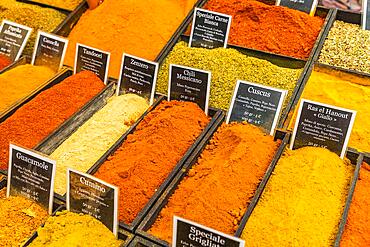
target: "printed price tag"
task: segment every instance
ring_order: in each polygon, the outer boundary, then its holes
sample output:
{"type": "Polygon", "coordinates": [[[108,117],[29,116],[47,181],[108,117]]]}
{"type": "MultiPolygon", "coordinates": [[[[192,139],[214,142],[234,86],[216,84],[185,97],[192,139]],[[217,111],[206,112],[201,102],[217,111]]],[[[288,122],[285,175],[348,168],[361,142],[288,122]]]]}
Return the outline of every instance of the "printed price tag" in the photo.
{"type": "Polygon", "coordinates": [[[174,216],[173,225],[173,236],[172,247],[199,247],[208,246],[231,247],[244,247],[245,241],[201,225],[191,221],[180,218],[181,217],[174,216]]]}
{"type": "Polygon", "coordinates": [[[41,66],[46,66],[56,71],[62,68],[63,63],[68,43],[68,40],[55,35],[50,34],[40,31],[39,30],[37,37],[34,51],[32,61],[32,65],[41,66]]]}
{"type": "Polygon", "coordinates": [[[210,91],[211,72],[196,69],[182,66],[178,65],[171,64],[169,74],[168,100],[175,100],[195,102],[208,114],[208,107],[210,91]]]}
{"type": "Polygon", "coordinates": [[[211,49],[221,47],[226,48],[231,24],[232,16],[197,8],[195,8],[194,13],[193,22],[190,39],[189,46],[192,47],[199,47],[211,49]]]}
{"type": "Polygon", "coordinates": [[[67,171],[67,210],[72,212],[88,214],[94,217],[100,221],[117,236],[118,226],[118,188],[103,181],[90,175],[68,168],[67,171]]]}
{"type": "Polygon", "coordinates": [[[291,142],[290,148],[295,149],[306,146],[313,146],[326,148],[343,158],[346,150],[356,115],[356,111],[346,109],[320,103],[302,99],[298,111],[298,115],[296,120],[291,142]]]}
{"type": "Polygon", "coordinates": [[[129,93],[134,93],[139,95],[147,99],[151,106],[154,101],[155,90],[158,70],[158,63],[156,63],[140,58],[130,55],[124,53],[122,60],[120,76],[117,89],[117,95],[129,93]]]}
{"type": "Polygon", "coordinates": [[[22,196],[36,202],[48,210],[49,214],[52,213],[54,190],[54,182],[56,166],[56,162],[46,157],[27,149],[11,144],[10,143],[9,156],[8,179],[7,196],[22,196]]]}
{"type": "Polygon", "coordinates": [[[276,5],[281,6],[287,7],[293,9],[304,12],[313,16],[315,15],[316,8],[318,4],[318,0],[277,0],[276,5]]]}
{"type": "Polygon", "coordinates": [[[362,0],[363,4],[362,19],[362,26],[364,30],[370,30],[370,4],[369,0],[362,0]]]}
{"type": "Polygon", "coordinates": [[[231,104],[228,112],[227,123],[232,122],[241,122],[245,121],[251,124],[261,127],[273,135],[276,126],[278,121],[284,100],[287,94],[287,90],[282,90],[258,84],[238,80],[234,92],[231,104]]]}
{"type": "Polygon", "coordinates": [[[7,20],[3,20],[0,29],[0,53],[1,53],[9,57],[10,60],[14,62],[19,59],[23,51],[32,32],[32,28],[16,23],[7,20]]]}
{"type": "Polygon", "coordinates": [[[108,71],[110,59],[110,53],[77,43],[76,47],[76,51],[74,71],[75,74],[80,72],[84,70],[92,71],[106,84],[108,80],[108,71]]]}

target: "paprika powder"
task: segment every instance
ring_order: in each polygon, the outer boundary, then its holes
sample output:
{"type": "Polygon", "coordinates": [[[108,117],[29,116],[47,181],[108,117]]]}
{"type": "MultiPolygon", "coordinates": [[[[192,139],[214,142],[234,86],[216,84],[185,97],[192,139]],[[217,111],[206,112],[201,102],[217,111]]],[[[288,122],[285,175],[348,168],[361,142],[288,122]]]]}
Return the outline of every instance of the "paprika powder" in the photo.
{"type": "Polygon", "coordinates": [[[102,180],[117,186],[124,194],[119,200],[119,220],[127,224],[132,222],[157,190],[204,129],[210,120],[198,105],[191,102],[163,101],[145,117],[136,128],[133,134],[130,134],[120,147],[105,161],[94,175],[102,180]]]}
{"type": "Polygon", "coordinates": [[[1,54],[0,55],[0,71],[11,64],[11,61],[8,56],[1,54]]]}

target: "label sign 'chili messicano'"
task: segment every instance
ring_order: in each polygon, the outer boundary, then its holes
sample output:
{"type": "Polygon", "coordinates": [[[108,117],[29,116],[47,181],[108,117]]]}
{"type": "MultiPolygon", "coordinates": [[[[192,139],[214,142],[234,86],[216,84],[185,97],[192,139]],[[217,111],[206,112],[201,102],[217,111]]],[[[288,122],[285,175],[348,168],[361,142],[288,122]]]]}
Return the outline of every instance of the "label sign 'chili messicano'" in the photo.
{"type": "Polygon", "coordinates": [[[198,47],[212,49],[221,47],[226,48],[230,29],[232,16],[219,13],[197,8],[195,8],[194,12],[193,23],[190,38],[189,47],[198,47]]]}
{"type": "Polygon", "coordinates": [[[120,76],[117,89],[117,95],[132,93],[137,94],[147,99],[151,106],[153,104],[155,92],[156,83],[158,70],[158,63],[153,62],[127,54],[124,54],[122,60],[120,76]]]}
{"type": "Polygon", "coordinates": [[[110,57],[110,53],[106,52],[87,46],[77,43],[76,47],[76,51],[74,71],[75,74],[80,72],[84,70],[93,71],[106,85],[108,78],[108,72],[110,57]]]}
{"type": "Polygon", "coordinates": [[[45,66],[57,71],[62,67],[67,47],[68,43],[68,40],[55,35],[50,34],[40,31],[38,33],[32,60],[32,64],[38,66],[45,66]]]}
{"type": "Polygon", "coordinates": [[[266,130],[272,135],[276,126],[282,107],[285,98],[287,94],[287,91],[248,82],[238,80],[234,92],[231,104],[228,112],[227,123],[232,122],[241,122],[245,121],[251,124],[261,127],[266,130]]]}
{"type": "Polygon", "coordinates": [[[316,8],[318,4],[318,0],[277,0],[277,1],[276,5],[281,6],[287,7],[293,9],[304,12],[311,15],[312,16],[314,16],[316,8]]]}
{"type": "Polygon", "coordinates": [[[10,143],[9,157],[8,178],[7,196],[22,196],[37,202],[38,203],[48,210],[50,215],[52,212],[54,189],[54,180],[56,167],[56,163],[55,161],[24,148],[19,147],[10,143]]]}
{"type": "Polygon", "coordinates": [[[15,61],[19,59],[24,49],[32,31],[32,28],[12,22],[7,20],[3,20],[0,29],[0,53],[5,55],[9,57],[11,61],[15,61]]]}
{"type": "Polygon", "coordinates": [[[362,20],[362,26],[364,30],[370,30],[370,0],[362,0],[363,2],[362,20]]]}
{"type": "Polygon", "coordinates": [[[210,90],[211,72],[196,69],[182,66],[178,65],[170,64],[169,78],[168,95],[168,100],[175,100],[195,102],[208,114],[208,109],[210,90]]]}
{"type": "Polygon", "coordinates": [[[356,115],[356,111],[346,109],[320,103],[302,99],[298,110],[298,114],[295,125],[290,146],[292,150],[295,149],[306,146],[313,146],[326,148],[337,154],[342,158],[344,157],[347,146],[356,115]]]}
{"type": "Polygon", "coordinates": [[[181,217],[174,216],[173,225],[173,232],[172,247],[199,247],[208,246],[231,247],[244,247],[245,241],[201,225],[191,221],[180,218],[181,217]]]}
{"type": "Polygon", "coordinates": [[[67,198],[66,196],[67,210],[72,212],[88,214],[94,217],[100,221],[117,236],[118,226],[118,188],[103,181],[90,175],[68,168],[67,171],[67,198]]]}

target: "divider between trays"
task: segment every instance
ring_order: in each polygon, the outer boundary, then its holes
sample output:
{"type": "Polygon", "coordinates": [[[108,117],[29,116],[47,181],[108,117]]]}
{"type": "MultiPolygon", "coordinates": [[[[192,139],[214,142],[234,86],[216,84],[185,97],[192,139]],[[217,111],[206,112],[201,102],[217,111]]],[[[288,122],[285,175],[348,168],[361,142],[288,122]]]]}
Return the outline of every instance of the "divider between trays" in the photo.
{"type": "MultiPolygon", "coordinates": [[[[181,172],[175,177],[144,219],[143,220],[136,231],[137,235],[143,238],[151,241],[155,243],[159,246],[170,246],[169,243],[150,234],[147,231],[155,222],[160,212],[166,205],[170,197],[176,190],[179,184],[188,173],[188,172],[196,162],[214,135],[225,119],[219,119],[210,130],[196,149],[186,162],[181,172]]],[[[257,203],[273,171],[289,140],[290,134],[285,132],[279,132],[275,135],[275,139],[281,139],[282,143],[276,152],[272,160],[256,190],[253,197],[249,203],[247,209],[242,218],[239,227],[233,236],[240,237],[243,229],[241,226],[243,222],[246,222],[257,203]]]]}
{"type": "Polygon", "coordinates": [[[148,240],[136,235],[129,245],[127,246],[132,247],[156,247],[160,245],[154,244],[156,243],[151,242],[148,240]]]}

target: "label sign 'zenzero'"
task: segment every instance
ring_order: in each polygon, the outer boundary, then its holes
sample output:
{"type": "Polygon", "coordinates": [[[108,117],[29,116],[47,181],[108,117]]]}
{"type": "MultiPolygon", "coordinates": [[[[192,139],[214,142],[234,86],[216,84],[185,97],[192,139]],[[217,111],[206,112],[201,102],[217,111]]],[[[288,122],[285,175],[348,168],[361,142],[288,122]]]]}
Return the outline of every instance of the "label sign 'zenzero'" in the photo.
{"type": "Polygon", "coordinates": [[[249,82],[239,81],[238,79],[234,92],[231,104],[228,112],[227,123],[232,122],[246,122],[261,127],[272,135],[277,123],[287,91],[249,82]]]}
{"type": "Polygon", "coordinates": [[[19,59],[21,55],[32,32],[32,28],[12,22],[7,20],[3,20],[0,29],[0,53],[8,56],[11,61],[15,61],[19,59]]]}
{"type": "Polygon", "coordinates": [[[158,70],[158,63],[156,63],[140,58],[130,55],[124,53],[122,60],[121,68],[121,72],[118,84],[117,91],[117,95],[132,93],[137,94],[148,100],[149,103],[153,105],[156,83],[157,76],[158,70]]]}
{"type": "Polygon", "coordinates": [[[346,109],[320,103],[302,99],[298,111],[298,115],[296,120],[290,147],[291,149],[295,149],[306,146],[313,146],[326,148],[337,154],[342,158],[344,157],[356,115],[356,111],[346,109]]]}
{"type": "Polygon", "coordinates": [[[55,71],[57,71],[62,67],[67,47],[68,43],[68,40],[55,35],[50,34],[40,31],[38,33],[32,60],[32,64],[38,66],[45,66],[55,71]]]}
{"type": "Polygon", "coordinates": [[[170,64],[169,78],[168,95],[168,100],[173,100],[188,101],[196,103],[208,114],[208,108],[210,89],[211,74],[210,72],[182,66],[178,65],[170,64]]]}
{"type": "Polygon", "coordinates": [[[10,144],[9,155],[8,180],[7,196],[22,196],[34,201],[41,205],[46,209],[48,209],[49,214],[52,213],[55,170],[56,168],[56,162],[48,158],[34,152],[33,151],[10,144]]]}
{"type": "Polygon", "coordinates": [[[191,33],[189,45],[191,47],[198,47],[211,49],[215,48],[222,47],[226,48],[231,24],[232,17],[228,15],[197,8],[195,8],[191,33]]]}
{"type": "Polygon", "coordinates": [[[362,0],[363,2],[362,20],[362,26],[364,30],[370,30],[370,0],[362,0]]]}
{"type": "Polygon", "coordinates": [[[76,48],[75,64],[74,69],[74,73],[78,73],[84,70],[93,71],[106,85],[108,78],[108,72],[110,57],[110,53],[106,52],[87,46],[77,43],[76,48]]]}
{"type": "Polygon", "coordinates": [[[68,168],[67,171],[67,210],[78,213],[82,213],[90,215],[94,217],[100,221],[117,236],[118,226],[118,188],[103,181],[90,175],[68,168]]]}
{"type": "Polygon", "coordinates": [[[284,6],[289,8],[301,11],[311,15],[312,16],[314,16],[316,8],[318,4],[318,0],[277,0],[277,1],[276,5],[280,6],[284,6]]]}
{"type": "Polygon", "coordinates": [[[242,240],[215,230],[176,216],[174,216],[173,225],[173,232],[172,247],[199,247],[208,246],[231,247],[244,247],[245,243],[244,240],[242,240]]]}

